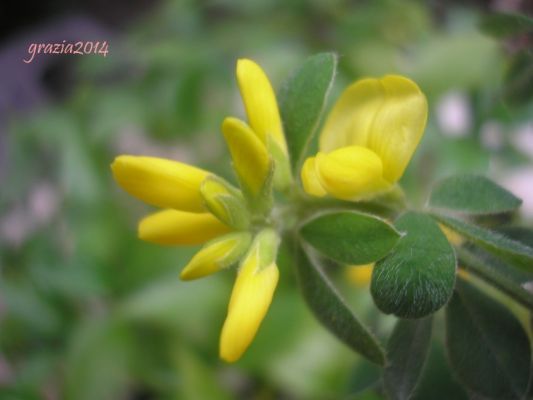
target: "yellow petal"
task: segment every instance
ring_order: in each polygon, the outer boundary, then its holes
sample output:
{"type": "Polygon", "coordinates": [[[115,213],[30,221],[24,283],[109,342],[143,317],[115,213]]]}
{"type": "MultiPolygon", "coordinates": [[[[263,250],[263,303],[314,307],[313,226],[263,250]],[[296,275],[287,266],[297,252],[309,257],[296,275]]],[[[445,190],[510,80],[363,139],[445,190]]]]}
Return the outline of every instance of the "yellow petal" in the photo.
{"type": "Polygon", "coordinates": [[[220,235],[230,232],[230,228],[222,223],[210,213],[193,213],[182,211],[168,209],[151,214],[141,220],[138,227],[138,234],[140,239],[150,242],[165,245],[195,245],[204,243],[220,235]]]}
{"type": "Polygon", "coordinates": [[[152,157],[130,156],[124,155],[116,158],[111,166],[114,178],[121,187],[130,194],[149,204],[165,208],[173,208],[193,212],[205,212],[199,188],[202,182],[210,173],[201,169],[175,161],[152,157]]]}
{"type": "Polygon", "coordinates": [[[181,279],[186,280],[196,279],[216,272],[237,262],[246,251],[251,243],[251,234],[247,232],[239,232],[222,236],[211,241],[205,244],[203,248],[197,253],[194,256],[180,274],[181,279]]]}
{"type": "Polygon", "coordinates": [[[253,339],[269,307],[278,280],[279,274],[275,261],[280,238],[274,230],[267,228],[259,232],[255,238],[251,248],[242,263],[233,289],[228,308],[228,314],[222,330],[220,342],[220,357],[230,363],[240,358],[253,339]]]}
{"type": "Polygon", "coordinates": [[[305,191],[309,194],[318,197],[324,197],[327,193],[320,182],[316,169],[316,162],[315,157],[309,157],[304,163],[302,167],[301,174],[302,183],[305,191]]]}
{"type": "Polygon", "coordinates": [[[240,270],[232,292],[228,313],[222,330],[220,342],[220,357],[228,362],[233,362],[239,359],[251,343],[270,305],[279,277],[279,272],[275,262],[261,269],[258,268],[259,262],[258,251],[254,253],[246,258],[240,270]]]}
{"type": "Polygon", "coordinates": [[[328,152],[340,147],[351,146],[358,146],[367,147],[374,152],[381,158],[383,165],[383,176],[388,181],[394,183],[401,177],[415,150],[423,134],[427,117],[427,102],[425,96],[414,82],[402,76],[390,75],[380,79],[366,79],[358,81],[347,88],[336,103],[325,124],[320,137],[320,150],[328,152]]]}
{"type": "Polygon", "coordinates": [[[240,59],[237,63],[236,73],[239,87],[250,125],[261,141],[266,145],[268,136],[272,138],[282,150],[286,154],[287,148],[275,95],[272,87],[268,78],[259,65],[248,59],[240,59]]]}
{"type": "Polygon", "coordinates": [[[376,154],[367,148],[356,146],[344,147],[327,154],[319,152],[316,157],[316,169],[318,178],[323,188],[331,195],[337,198],[347,200],[358,200],[372,196],[390,188],[391,184],[384,180],[382,174],[383,173],[381,160],[376,154]]]}
{"type": "Polygon", "coordinates": [[[361,287],[365,287],[370,284],[374,263],[363,265],[355,265],[346,267],[346,273],[348,280],[357,286],[361,287]]]}
{"type": "Polygon", "coordinates": [[[235,170],[243,187],[249,191],[253,196],[257,196],[263,188],[265,183],[271,174],[271,161],[265,146],[257,137],[248,125],[238,119],[229,117],[224,120],[222,126],[222,131],[226,141],[232,157],[235,170]]]}

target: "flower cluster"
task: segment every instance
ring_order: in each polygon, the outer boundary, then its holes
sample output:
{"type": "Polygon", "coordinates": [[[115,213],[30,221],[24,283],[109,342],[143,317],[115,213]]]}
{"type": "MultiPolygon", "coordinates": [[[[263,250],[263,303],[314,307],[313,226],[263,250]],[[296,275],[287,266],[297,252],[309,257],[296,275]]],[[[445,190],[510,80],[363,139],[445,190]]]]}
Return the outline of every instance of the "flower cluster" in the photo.
{"type": "Polygon", "coordinates": [[[180,273],[183,280],[197,279],[234,265],[239,266],[220,340],[220,357],[229,362],[238,360],[252,341],[270,305],[279,277],[276,259],[280,238],[280,226],[272,215],[274,207],[274,189],[284,192],[293,191],[301,192],[301,196],[324,197],[353,201],[370,198],[391,189],[402,175],[423,133],[427,114],[426,100],[416,84],[402,76],[387,76],[381,79],[364,79],[348,87],[334,106],[325,123],[320,136],[320,152],[305,161],[301,171],[302,193],[291,173],[289,153],[274,91],[263,70],[251,60],[242,59],[237,62],[237,79],[249,123],[232,117],[224,119],[221,129],[229,150],[240,188],[234,186],[215,174],[180,162],[156,158],[125,155],[117,157],[111,166],[115,180],[128,193],[149,204],[163,208],[141,220],[138,230],[140,239],[164,245],[204,245],[180,273]]]}

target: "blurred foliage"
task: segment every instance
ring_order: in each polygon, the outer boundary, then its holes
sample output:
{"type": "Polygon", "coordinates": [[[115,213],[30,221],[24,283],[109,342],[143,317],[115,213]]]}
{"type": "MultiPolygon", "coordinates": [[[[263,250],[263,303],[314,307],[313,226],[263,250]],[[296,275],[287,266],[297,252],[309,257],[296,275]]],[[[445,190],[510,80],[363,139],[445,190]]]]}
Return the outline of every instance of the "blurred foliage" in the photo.
{"type": "MultiPolygon", "coordinates": [[[[513,42],[513,37],[494,38],[479,31],[480,11],[456,6],[433,8],[421,1],[386,0],[359,2],[338,1],[174,1],[163,2],[126,32],[111,38],[108,57],[86,56],[78,62],[78,83],[68,100],[10,120],[7,139],[8,161],[0,196],[1,235],[0,328],[0,398],[132,399],[331,398],[379,399],[373,367],[325,332],[312,318],[295,287],[293,272],[281,264],[281,280],[274,302],[254,344],[239,364],[227,366],[217,359],[217,344],[233,274],[229,272],[197,282],[183,284],[177,274],[195,250],[161,249],[135,238],[135,221],[148,210],[121,192],[111,180],[109,164],[118,153],[157,155],[194,163],[232,179],[219,130],[223,116],[243,113],[232,78],[235,59],[245,56],[259,61],[276,85],[309,54],[331,49],[341,55],[335,92],[360,76],[402,73],[417,81],[430,100],[430,119],[423,143],[402,182],[415,204],[425,201],[430,183],[453,172],[485,172],[498,173],[532,162],[513,142],[513,133],[533,116],[531,48],[513,42]],[[465,95],[472,113],[464,136],[448,137],[436,117],[438,103],[451,89],[465,95]],[[488,122],[500,126],[500,145],[487,147],[483,132],[488,122]]],[[[435,388],[444,399],[464,397],[447,368],[440,340],[434,346],[417,398],[435,398],[435,388]],[[434,377],[445,370],[447,381],[434,377]]],[[[380,316],[366,288],[355,288],[339,272],[332,274],[350,304],[383,340],[391,330],[394,318],[380,316]]]]}

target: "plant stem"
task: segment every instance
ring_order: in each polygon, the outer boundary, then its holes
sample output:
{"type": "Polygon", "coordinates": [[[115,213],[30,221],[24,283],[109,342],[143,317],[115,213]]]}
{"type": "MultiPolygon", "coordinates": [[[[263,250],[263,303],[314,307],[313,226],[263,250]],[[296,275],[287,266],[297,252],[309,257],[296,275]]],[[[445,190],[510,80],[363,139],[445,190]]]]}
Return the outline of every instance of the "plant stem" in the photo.
{"type": "Polygon", "coordinates": [[[456,248],[459,262],[468,268],[468,270],[472,272],[479,277],[502,291],[519,303],[533,312],[533,294],[530,293],[519,284],[495,269],[488,266],[476,256],[466,249],[462,248],[456,248]]]}

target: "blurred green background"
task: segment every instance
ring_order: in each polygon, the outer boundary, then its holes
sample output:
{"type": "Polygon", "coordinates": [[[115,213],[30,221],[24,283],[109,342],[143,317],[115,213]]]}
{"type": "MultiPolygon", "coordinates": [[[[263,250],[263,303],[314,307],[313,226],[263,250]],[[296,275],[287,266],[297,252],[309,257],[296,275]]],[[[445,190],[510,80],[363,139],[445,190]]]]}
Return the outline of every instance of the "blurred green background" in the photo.
{"type": "MultiPolygon", "coordinates": [[[[167,157],[201,166],[233,180],[229,157],[218,128],[224,116],[244,114],[233,73],[237,57],[253,58],[266,70],[275,88],[307,57],[320,51],[336,51],[340,56],[339,71],[329,105],[346,85],[359,77],[398,73],[412,77],[427,95],[430,106],[430,118],[424,139],[402,182],[414,206],[422,206],[432,182],[453,172],[483,172],[524,199],[523,224],[533,221],[533,61],[531,32],[523,32],[512,23],[489,18],[494,12],[528,13],[526,1],[429,2],[398,0],[360,1],[172,1],[145,3],[135,17],[118,13],[119,28],[107,21],[102,28],[85,30],[77,18],[78,40],[108,40],[108,56],[37,56],[31,64],[22,64],[29,43],[47,41],[35,27],[27,26],[4,40],[0,60],[0,268],[0,399],[380,399],[371,389],[378,379],[378,369],[354,354],[317,324],[301,299],[292,271],[280,259],[281,279],[272,306],[252,346],[240,362],[230,366],[217,359],[218,337],[227,306],[235,271],[227,271],[199,281],[184,283],[177,276],[196,248],[165,248],[142,242],[136,238],[136,222],[150,209],[122,192],[113,181],[108,167],[116,155],[127,153],[167,157]]],[[[442,331],[437,319],[435,328],[436,344],[418,398],[464,398],[447,371],[442,350],[442,331]]],[[[379,315],[365,285],[353,283],[342,271],[335,272],[335,280],[355,311],[385,341],[394,319],[379,315]]]]}

